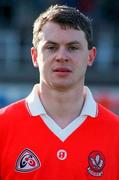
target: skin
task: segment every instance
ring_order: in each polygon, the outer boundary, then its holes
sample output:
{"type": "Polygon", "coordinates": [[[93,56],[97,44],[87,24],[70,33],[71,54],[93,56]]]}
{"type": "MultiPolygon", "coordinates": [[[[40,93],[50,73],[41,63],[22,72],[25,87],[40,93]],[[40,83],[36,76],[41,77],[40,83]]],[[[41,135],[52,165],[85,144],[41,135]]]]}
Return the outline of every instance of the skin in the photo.
{"type": "Polygon", "coordinates": [[[72,28],[68,28],[64,29],[60,27],[60,25],[52,22],[48,22],[43,26],[42,30],[39,34],[39,43],[36,50],[33,46],[31,49],[31,54],[34,66],[39,68],[40,80],[40,85],[38,86],[38,90],[40,98],[49,116],[51,116],[61,128],[65,127],[70,123],[78,116],[80,115],[85,98],[86,93],[84,87],[85,75],[87,68],[87,66],[91,66],[93,64],[96,54],[96,48],[94,47],[90,50],[88,50],[88,44],[85,35],[83,31],[74,29],[72,28]]]}

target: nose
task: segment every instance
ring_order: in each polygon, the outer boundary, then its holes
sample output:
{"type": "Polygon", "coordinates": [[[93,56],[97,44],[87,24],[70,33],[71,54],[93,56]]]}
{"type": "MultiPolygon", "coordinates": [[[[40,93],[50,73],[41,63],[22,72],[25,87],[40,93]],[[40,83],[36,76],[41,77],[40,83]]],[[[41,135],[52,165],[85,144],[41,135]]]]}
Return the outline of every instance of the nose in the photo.
{"type": "Polygon", "coordinates": [[[68,62],[69,60],[68,54],[65,48],[59,48],[56,54],[56,57],[55,58],[57,62],[68,62]]]}

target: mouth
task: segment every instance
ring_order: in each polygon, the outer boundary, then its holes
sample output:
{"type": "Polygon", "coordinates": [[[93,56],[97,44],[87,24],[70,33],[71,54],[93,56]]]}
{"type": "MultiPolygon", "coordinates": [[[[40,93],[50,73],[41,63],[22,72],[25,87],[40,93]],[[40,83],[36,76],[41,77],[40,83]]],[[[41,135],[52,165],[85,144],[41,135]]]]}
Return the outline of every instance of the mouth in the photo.
{"type": "Polygon", "coordinates": [[[72,72],[69,68],[63,67],[58,67],[54,69],[53,68],[53,72],[66,72],[67,73],[72,72]]]}
{"type": "Polygon", "coordinates": [[[64,67],[57,67],[53,69],[53,73],[55,73],[55,75],[59,77],[64,77],[62,78],[69,76],[71,74],[72,70],[70,68],[64,67]]]}

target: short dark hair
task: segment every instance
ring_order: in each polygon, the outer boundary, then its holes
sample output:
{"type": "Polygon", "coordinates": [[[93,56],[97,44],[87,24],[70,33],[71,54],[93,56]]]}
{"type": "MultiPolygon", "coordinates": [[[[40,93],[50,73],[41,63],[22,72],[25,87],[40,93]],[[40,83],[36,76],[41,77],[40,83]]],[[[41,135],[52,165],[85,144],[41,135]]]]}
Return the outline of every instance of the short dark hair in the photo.
{"type": "Polygon", "coordinates": [[[82,13],[77,9],[64,5],[53,5],[55,6],[51,6],[35,20],[33,30],[33,45],[36,49],[39,39],[39,33],[42,29],[43,25],[44,25],[48,22],[52,22],[56,23],[60,25],[64,28],[68,28],[66,27],[73,28],[78,30],[82,30],[85,34],[86,39],[88,43],[88,49],[91,49],[93,45],[93,39],[92,24],[92,20],[87,17],[87,16],[82,13]]]}

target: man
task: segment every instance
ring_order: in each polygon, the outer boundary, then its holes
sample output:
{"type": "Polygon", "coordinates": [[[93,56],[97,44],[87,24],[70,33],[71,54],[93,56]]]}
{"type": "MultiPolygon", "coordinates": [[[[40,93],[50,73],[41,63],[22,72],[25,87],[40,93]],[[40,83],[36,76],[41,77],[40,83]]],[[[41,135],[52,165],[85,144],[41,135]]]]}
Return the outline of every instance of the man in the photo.
{"type": "Polygon", "coordinates": [[[71,7],[55,5],[39,16],[34,24],[33,35],[33,46],[31,49],[31,54],[34,66],[39,69],[40,83],[34,86],[33,90],[27,98],[1,109],[0,114],[0,174],[1,180],[58,180],[91,180],[95,179],[108,180],[119,180],[119,118],[111,112],[104,108],[100,104],[96,103],[88,87],[84,86],[86,69],[93,64],[96,54],[96,49],[93,45],[91,23],[88,17],[71,7]]]}

